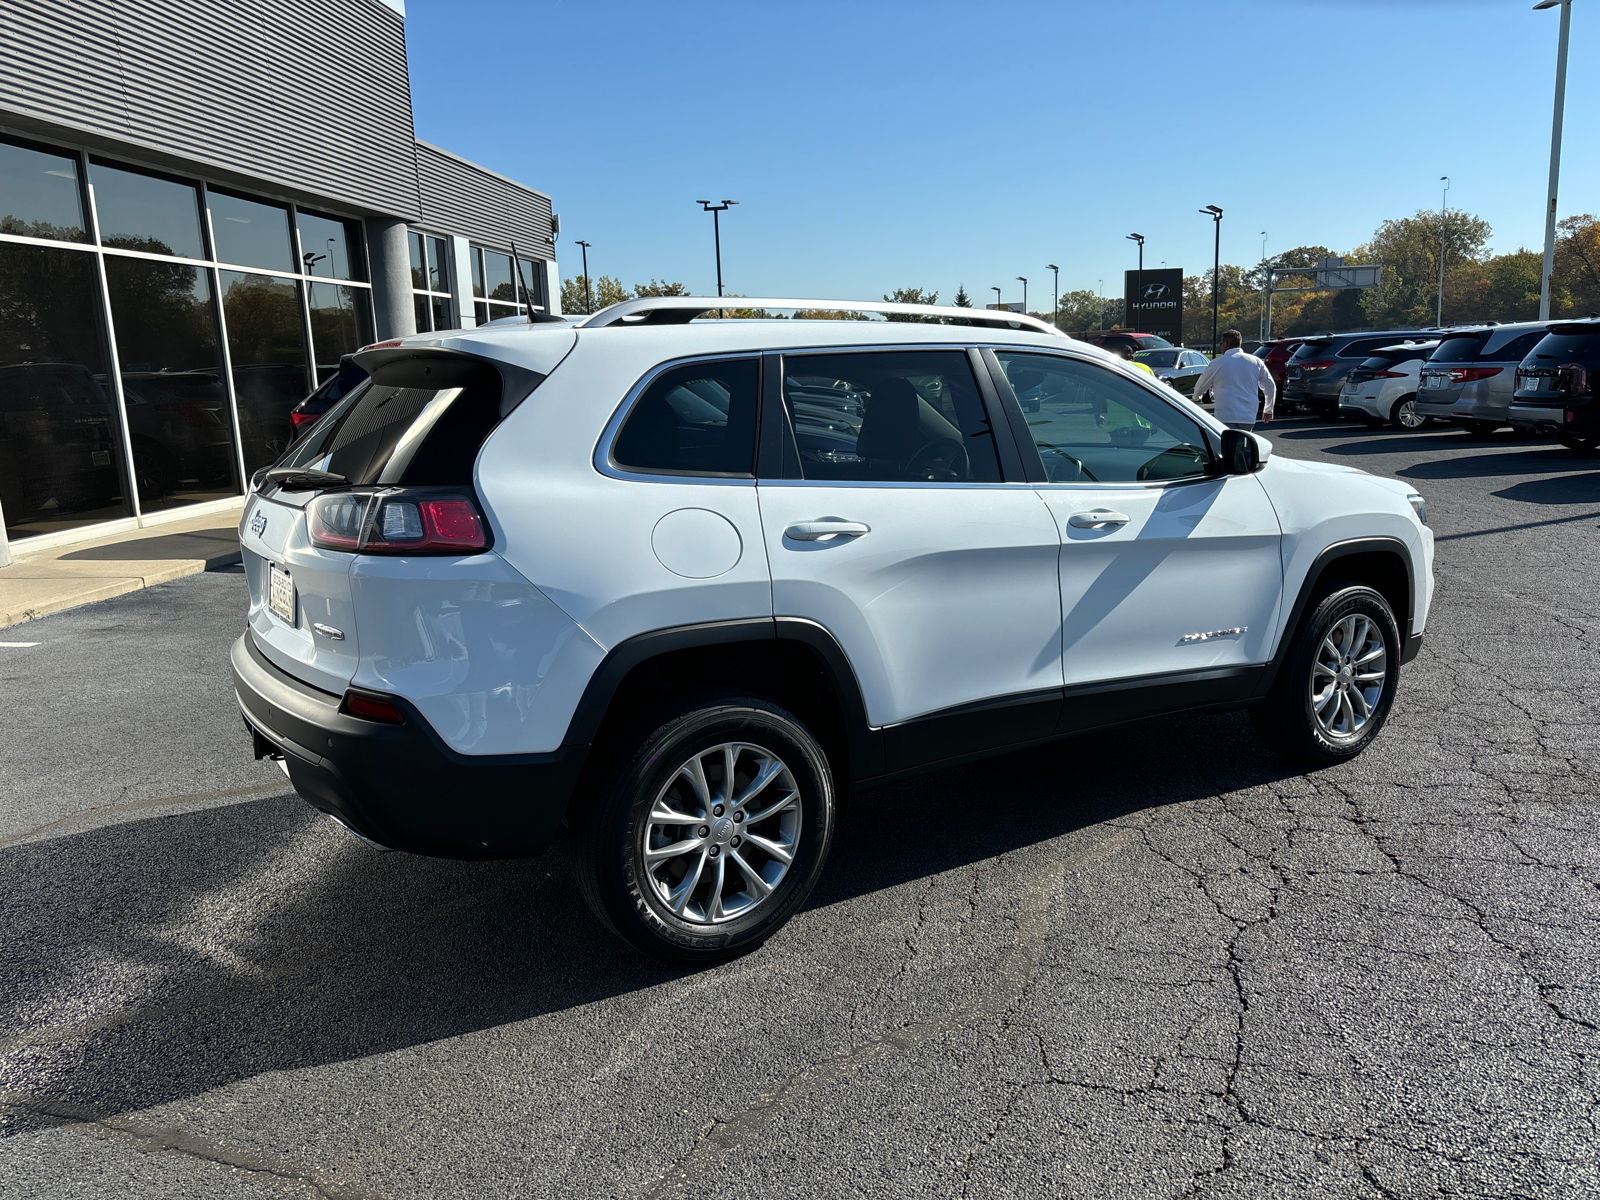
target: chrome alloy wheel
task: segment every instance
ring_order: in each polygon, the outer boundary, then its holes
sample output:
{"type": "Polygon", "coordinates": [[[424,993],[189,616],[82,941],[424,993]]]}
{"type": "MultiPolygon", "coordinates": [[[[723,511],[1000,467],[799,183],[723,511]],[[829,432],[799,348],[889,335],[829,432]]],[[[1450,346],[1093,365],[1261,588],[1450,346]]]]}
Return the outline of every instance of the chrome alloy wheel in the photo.
{"type": "Polygon", "coordinates": [[[1357,613],[1343,618],[1331,627],[1321,642],[1311,672],[1310,697],[1314,712],[1324,734],[1334,741],[1347,741],[1360,735],[1370,719],[1381,697],[1387,673],[1387,647],[1380,625],[1367,616],[1357,613]]]}
{"type": "Polygon", "coordinates": [[[1406,399],[1397,405],[1394,411],[1394,419],[1397,425],[1406,430],[1415,430],[1427,423],[1428,417],[1417,412],[1414,399],[1406,399]]]}
{"type": "Polygon", "coordinates": [[[719,924],[747,915],[773,895],[794,860],[801,830],[801,800],[793,775],[781,759],[759,746],[730,741],[701,750],[674,771],[655,799],[643,827],[642,858],[657,899],[675,915],[696,924],[719,924]]]}

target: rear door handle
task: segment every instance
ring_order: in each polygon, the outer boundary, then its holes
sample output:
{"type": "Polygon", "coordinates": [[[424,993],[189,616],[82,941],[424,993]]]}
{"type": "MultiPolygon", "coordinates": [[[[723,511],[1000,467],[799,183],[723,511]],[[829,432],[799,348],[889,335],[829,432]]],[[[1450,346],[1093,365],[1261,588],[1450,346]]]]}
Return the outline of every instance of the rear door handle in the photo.
{"type": "Polygon", "coordinates": [[[794,524],[785,529],[784,536],[792,540],[801,541],[830,540],[835,537],[844,538],[852,538],[862,536],[870,532],[870,527],[864,523],[852,522],[837,518],[824,518],[818,520],[794,524]]]}
{"type": "Polygon", "coordinates": [[[1128,524],[1131,519],[1125,514],[1107,510],[1097,510],[1071,514],[1068,519],[1068,525],[1078,528],[1094,528],[1102,526],[1118,526],[1128,524]]]}

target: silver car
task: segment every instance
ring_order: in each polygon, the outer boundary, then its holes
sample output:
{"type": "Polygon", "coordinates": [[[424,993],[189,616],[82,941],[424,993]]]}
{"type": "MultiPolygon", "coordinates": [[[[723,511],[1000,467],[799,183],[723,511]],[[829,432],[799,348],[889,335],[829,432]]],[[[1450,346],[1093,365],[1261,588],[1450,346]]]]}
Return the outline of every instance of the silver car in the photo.
{"type": "Polygon", "coordinates": [[[1415,408],[1419,415],[1453,422],[1478,435],[1488,435],[1509,422],[1518,365],[1547,332],[1548,322],[1521,322],[1449,330],[1440,334],[1440,344],[1423,367],[1415,408]]]}

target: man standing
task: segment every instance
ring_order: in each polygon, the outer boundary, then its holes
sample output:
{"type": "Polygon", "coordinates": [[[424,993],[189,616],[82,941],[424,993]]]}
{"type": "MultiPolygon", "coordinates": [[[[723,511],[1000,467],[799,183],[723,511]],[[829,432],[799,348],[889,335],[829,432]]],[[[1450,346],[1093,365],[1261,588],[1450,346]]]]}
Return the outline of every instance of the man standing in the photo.
{"type": "Polygon", "coordinates": [[[1263,360],[1241,351],[1242,335],[1237,329],[1229,329],[1222,334],[1223,354],[1209,362],[1195,384],[1193,396],[1197,404],[1209,390],[1213,396],[1215,417],[1231,428],[1250,431],[1255,427],[1259,392],[1264,397],[1263,422],[1272,422],[1277,386],[1263,360]]]}

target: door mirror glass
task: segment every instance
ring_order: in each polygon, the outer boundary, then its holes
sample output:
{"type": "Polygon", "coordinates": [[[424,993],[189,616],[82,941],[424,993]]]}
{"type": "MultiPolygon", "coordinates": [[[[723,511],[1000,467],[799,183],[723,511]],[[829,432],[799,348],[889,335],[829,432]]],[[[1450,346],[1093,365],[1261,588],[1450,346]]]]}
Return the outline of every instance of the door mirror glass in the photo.
{"type": "Polygon", "coordinates": [[[1227,429],[1221,435],[1221,455],[1223,470],[1225,474],[1245,475],[1254,473],[1261,464],[1259,445],[1251,434],[1243,430],[1227,429]]]}

